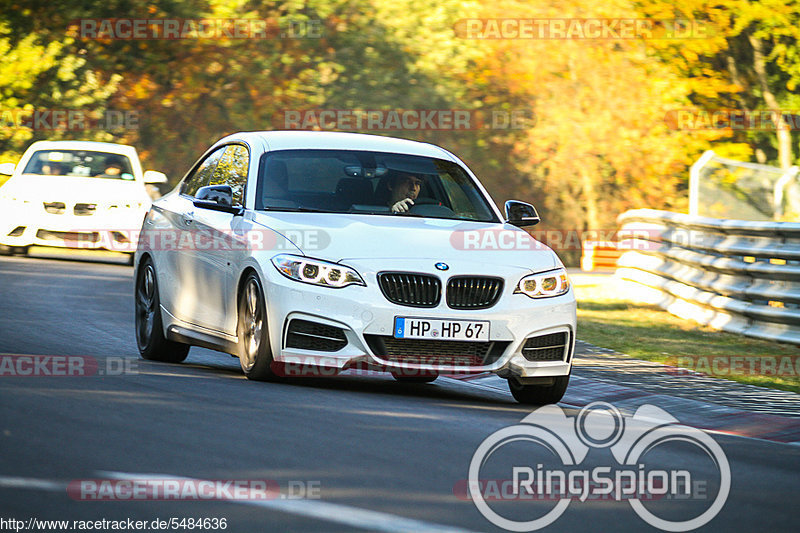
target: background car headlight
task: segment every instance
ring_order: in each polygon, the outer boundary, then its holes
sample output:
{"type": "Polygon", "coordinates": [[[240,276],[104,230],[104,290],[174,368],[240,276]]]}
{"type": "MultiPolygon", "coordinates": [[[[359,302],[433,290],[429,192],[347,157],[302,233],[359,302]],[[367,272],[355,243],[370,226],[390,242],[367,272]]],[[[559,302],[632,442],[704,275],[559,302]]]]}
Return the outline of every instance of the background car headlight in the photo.
{"type": "Polygon", "coordinates": [[[522,293],[532,298],[541,298],[557,296],[564,294],[569,290],[570,282],[566,270],[562,268],[559,269],[527,276],[521,279],[514,293],[522,293]]]}
{"type": "Polygon", "coordinates": [[[339,288],[354,284],[366,286],[362,278],[354,269],[334,263],[297,256],[281,254],[272,258],[272,263],[284,276],[297,281],[318,285],[339,288]]]}

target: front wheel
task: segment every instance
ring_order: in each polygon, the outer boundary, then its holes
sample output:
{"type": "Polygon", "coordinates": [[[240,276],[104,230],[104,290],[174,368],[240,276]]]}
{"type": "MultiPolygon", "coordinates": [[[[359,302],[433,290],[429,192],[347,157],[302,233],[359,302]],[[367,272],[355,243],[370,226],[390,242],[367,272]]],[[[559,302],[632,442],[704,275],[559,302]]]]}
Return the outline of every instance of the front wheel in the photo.
{"type": "Polygon", "coordinates": [[[256,274],[251,272],[244,282],[242,291],[239,298],[237,331],[239,340],[238,347],[238,355],[243,372],[248,379],[262,381],[273,379],[275,375],[271,368],[273,360],[271,346],[269,341],[265,298],[261,284],[256,274]]]}
{"type": "Polygon", "coordinates": [[[174,363],[179,363],[186,359],[190,346],[185,344],[169,340],[164,338],[157,281],[154,266],[151,260],[147,258],[142,263],[136,280],[135,297],[135,324],[137,344],[142,359],[174,363]]]}
{"type": "Polygon", "coordinates": [[[525,385],[520,383],[516,378],[512,377],[508,379],[508,383],[510,391],[513,397],[520,403],[528,405],[544,405],[557,403],[563,398],[569,382],[569,375],[555,377],[553,385],[525,385]]]}
{"type": "Polygon", "coordinates": [[[29,250],[30,246],[14,246],[0,245],[0,255],[10,256],[13,255],[19,255],[24,256],[28,255],[29,250]]]}

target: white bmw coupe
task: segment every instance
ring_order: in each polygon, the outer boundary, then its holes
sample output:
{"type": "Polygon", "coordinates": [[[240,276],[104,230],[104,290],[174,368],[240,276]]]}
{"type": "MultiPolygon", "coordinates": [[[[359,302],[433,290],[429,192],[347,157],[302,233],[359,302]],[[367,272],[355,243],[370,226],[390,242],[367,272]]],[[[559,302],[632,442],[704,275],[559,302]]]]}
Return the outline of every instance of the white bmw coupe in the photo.
{"type": "Polygon", "coordinates": [[[132,146],[110,143],[83,141],[39,141],[32,144],[25,152],[17,165],[7,163],[0,166],[0,173],[11,176],[0,189],[0,252],[25,254],[31,245],[64,248],[103,249],[128,253],[132,256],[136,249],[136,239],[144,217],[152,201],[147,189],[148,184],[166,183],[167,179],[163,173],[154,171],[143,172],[136,150],[132,146]]]}
{"type": "Polygon", "coordinates": [[[515,201],[506,201],[504,217],[471,171],[454,154],[434,145],[387,137],[347,133],[274,131],[238,133],[218,141],[194,164],[176,189],[154,202],[145,218],[135,259],[135,310],[137,343],[143,358],[171,362],[184,361],[192,344],[236,355],[247,378],[261,380],[297,375],[332,375],[350,369],[391,372],[400,381],[431,382],[440,375],[490,373],[506,378],[517,401],[538,405],[560,401],[569,381],[576,333],[576,301],[563,265],[554,252],[530,237],[522,228],[540,221],[532,205],[515,201]]]}

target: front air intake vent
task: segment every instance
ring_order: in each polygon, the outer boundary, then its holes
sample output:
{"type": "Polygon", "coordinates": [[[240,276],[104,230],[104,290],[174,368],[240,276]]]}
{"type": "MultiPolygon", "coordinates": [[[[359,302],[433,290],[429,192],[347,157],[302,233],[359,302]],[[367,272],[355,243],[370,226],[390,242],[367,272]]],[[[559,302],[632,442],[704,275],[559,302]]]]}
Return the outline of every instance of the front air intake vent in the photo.
{"type": "Polygon", "coordinates": [[[325,352],[335,352],[340,350],[348,344],[343,329],[310,321],[298,319],[293,319],[288,325],[286,339],[286,347],[325,352]]]}
{"type": "Polygon", "coordinates": [[[76,203],[74,206],[73,211],[76,216],[84,216],[93,215],[96,210],[96,204],[82,203],[76,203]]]}
{"type": "Polygon", "coordinates": [[[503,280],[499,278],[475,276],[458,276],[450,278],[447,285],[447,305],[452,308],[465,310],[489,308],[496,304],[502,294],[503,280]]]}
{"type": "Polygon", "coordinates": [[[65,210],[66,206],[63,202],[44,202],[43,205],[46,212],[50,214],[63,214],[65,210]]]}
{"type": "Polygon", "coordinates": [[[379,286],[386,299],[393,303],[404,306],[423,308],[430,308],[435,307],[439,304],[441,297],[441,281],[435,276],[424,274],[400,272],[385,272],[378,275],[379,286]]]}
{"type": "Polygon", "coordinates": [[[532,362],[539,361],[560,361],[564,360],[569,342],[569,334],[566,332],[561,332],[528,338],[522,349],[522,354],[525,359],[532,362]]]}

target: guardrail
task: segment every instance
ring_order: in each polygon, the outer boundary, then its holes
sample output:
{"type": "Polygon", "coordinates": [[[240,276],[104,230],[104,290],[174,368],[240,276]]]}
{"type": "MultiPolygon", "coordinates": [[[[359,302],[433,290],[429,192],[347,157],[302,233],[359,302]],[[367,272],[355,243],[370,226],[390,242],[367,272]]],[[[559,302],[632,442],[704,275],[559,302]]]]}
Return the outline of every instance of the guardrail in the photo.
{"type": "Polygon", "coordinates": [[[618,260],[617,276],[635,284],[635,296],[640,301],[657,304],[673,314],[723,330],[765,339],[800,344],[800,223],[776,222],[758,222],[708,218],[655,210],[643,209],[625,212],[618,217],[622,234],[630,237],[620,242],[619,247],[627,250],[618,260]]]}

